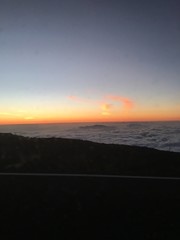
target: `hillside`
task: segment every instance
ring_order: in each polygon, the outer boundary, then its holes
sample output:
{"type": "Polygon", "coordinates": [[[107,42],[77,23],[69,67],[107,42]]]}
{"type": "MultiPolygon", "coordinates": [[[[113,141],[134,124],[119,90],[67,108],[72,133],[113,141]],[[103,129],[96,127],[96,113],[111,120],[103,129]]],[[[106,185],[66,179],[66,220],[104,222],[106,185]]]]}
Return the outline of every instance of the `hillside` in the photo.
{"type": "Polygon", "coordinates": [[[79,140],[55,138],[31,138],[9,134],[0,133],[0,172],[47,173],[78,173],[101,174],[141,175],[142,176],[173,176],[180,177],[180,153],[161,151],[144,147],[139,147],[122,145],[108,144],[103,144],[79,140]]]}

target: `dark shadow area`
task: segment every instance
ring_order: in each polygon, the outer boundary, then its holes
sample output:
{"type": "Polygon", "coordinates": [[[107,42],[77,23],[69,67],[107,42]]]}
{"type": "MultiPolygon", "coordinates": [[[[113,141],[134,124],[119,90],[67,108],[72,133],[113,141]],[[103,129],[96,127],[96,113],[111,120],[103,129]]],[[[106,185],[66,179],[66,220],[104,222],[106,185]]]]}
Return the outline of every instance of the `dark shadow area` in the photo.
{"type": "Polygon", "coordinates": [[[180,239],[180,209],[179,205],[180,199],[180,180],[172,178],[180,176],[180,153],[167,152],[143,147],[138,147],[110,144],[102,144],[79,140],[52,138],[29,138],[7,134],[0,134],[0,169],[1,173],[0,178],[0,190],[1,194],[0,201],[0,213],[1,226],[0,235],[1,239],[12,239],[18,237],[34,239],[38,236],[45,236],[49,239],[76,239],[80,237],[94,239],[180,239]],[[109,174],[119,175],[171,177],[172,179],[128,178],[104,177],[109,174]],[[57,173],[74,174],[89,174],[92,176],[58,176],[57,173]],[[30,175],[26,173],[53,173],[49,175],[30,175]],[[4,174],[8,172],[23,173],[24,175],[4,174]],[[100,174],[105,176],[98,177],[94,174],[100,174]]]}
{"type": "Polygon", "coordinates": [[[158,239],[180,239],[180,209],[179,205],[180,199],[180,180],[137,179],[82,177],[74,177],[51,176],[0,176],[0,186],[1,196],[0,200],[1,206],[1,212],[0,216],[1,222],[1,228],[0,235],[1,239],[12,239],[19,237],[34,239],[38,236],[45,236],[49,239],[77,239],[82,236],[85,239],[158,239]]]}

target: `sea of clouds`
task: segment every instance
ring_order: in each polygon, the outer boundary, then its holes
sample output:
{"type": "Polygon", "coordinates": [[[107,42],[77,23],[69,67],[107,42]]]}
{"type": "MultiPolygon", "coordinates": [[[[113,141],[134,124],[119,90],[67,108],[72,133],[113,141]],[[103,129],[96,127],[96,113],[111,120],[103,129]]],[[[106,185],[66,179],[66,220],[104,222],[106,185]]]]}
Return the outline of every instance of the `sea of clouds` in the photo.
{"type": "Polygon", "coordinates": [[[140,146],[144,146],[157,149],[178,152],[180,152],[180,122],[137,122],[127,123],[122,123],[85,123],[63,124],[52,124],[18,125],[0,125],[0,132],[7,132],[24,136],[35,137],[58,137],[78,139],[94,141],[94,142],[107,143],[122,144],[140,146]]]}

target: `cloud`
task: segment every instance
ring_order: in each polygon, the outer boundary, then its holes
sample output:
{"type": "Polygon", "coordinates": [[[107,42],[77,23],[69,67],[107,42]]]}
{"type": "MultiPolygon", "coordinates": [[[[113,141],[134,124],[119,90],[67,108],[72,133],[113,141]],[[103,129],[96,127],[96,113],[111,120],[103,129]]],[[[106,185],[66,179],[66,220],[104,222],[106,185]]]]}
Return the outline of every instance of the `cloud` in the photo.
{"type": "Polygon", "coordinates": [[[84,103],[91,102],[87,99],[83,98],[76,97],[78,96],[70,95],[72,96],[68,96],[68,100],[69,99],[76,102],[80,103],[84,103]]]}
{"type": "Polygon", "coordinates": [[[110,100],[119,102],[123,103],[125,109],[129,109],[133,108],[134,104],[133,101],[127,98],[121,96],[107,95],[109,96],[105,96],[104,98],[110,100]]]}
{"type": "Polygon", "coordinates": [[[73,95],[69,96],[68,95],[68,99],[73,101],[77,103],[90,103],[92,104],[100,107],[102,111],[101,114],[106,116],[110,115],[110,111],[113,106],[112,104],[106,103],[102,101],[96,101],[83,98],[78,97],[73,95]]]}
{"type": "Polygon", "coordinates": [[[111,104],[105,103],[101,105],[102,110],[104,111],[108,111],[112,109],[113,105],[111,104]]]}
{"type": "Polygon", "coordinates": [[[110,112],[113,106],[113,105],[108,103],[104,103],[101,105],[102,113],[101,114],[105,116],[107,116],[111,115],[111,112],[110,112]]]}
{"type": "Polygon", "coordinates": [[[102,115],[107,116],[111,115],[113,112],[113,104],[109,102],[112,101],[119,102],[123,104],[124,109],[128,110],[132,108],[133,108],[134,104],[133,101],[127,98],[121,96],[109,95],[103,97],[102,100],[96,101],[84,98],[76,97],[78,96],[70,95],[72,96],[68,96],[68,99],[77,103],[88,103],[93,104],[100,107],[102,115]]]}

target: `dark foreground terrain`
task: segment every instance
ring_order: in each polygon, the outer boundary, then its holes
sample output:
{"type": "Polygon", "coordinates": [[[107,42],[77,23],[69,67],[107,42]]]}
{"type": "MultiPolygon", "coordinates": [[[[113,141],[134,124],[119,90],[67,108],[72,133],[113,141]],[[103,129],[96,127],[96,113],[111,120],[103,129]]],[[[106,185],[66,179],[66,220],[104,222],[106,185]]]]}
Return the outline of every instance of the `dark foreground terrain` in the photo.
{"type": "Polygon", "coordinates": [[[153,176],[159,176],[180,177],[180,153],[176,153],[152,149],[144,147],[140,147],[120,145],[95,143],[87,141],[56,138],[31,138],[8,134],[0,134],[0,172],[49,173],[66,173],[101,174],[130,175],[153,176]]]}
{"type": "Polygon", "coordinates": [[[148,240],[153,239],[158,240],[167,239],[180,240],[180,180],[174,179],[151,179],[119,178],[71,176],[63,176],[51,175],[47,176],[13,175],[0,175],[0,189],[1,193],[0,202],[0,239],[46,239],[83,239],[114,239],[131,240],[138,239],[148,240]]]}
{"type": "Polygon", "coordinates": [[[10,134],[0,134],[0,239],[45,239],[87,239],[120,239],[124,240],[139,239],[147,240],[154,239],[158,240],[163,239],[180,239],[180,180],[172,177],[180,177],[180,153],[165,152],[147,148],[101,144],[77,140],[49,138],[50,139],[27,138],[10,134]],[[119,174],[137,176],[163,176],[166,178],[132,177],[115,177],[119,174]],[[109,173],[114,176],[106,177],[109,173]],[[90,174],[88,177],[82,174],[90,174]],[[101,173],[101,177],[96,175],[101,173]]]}

